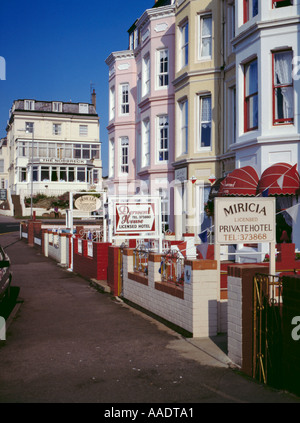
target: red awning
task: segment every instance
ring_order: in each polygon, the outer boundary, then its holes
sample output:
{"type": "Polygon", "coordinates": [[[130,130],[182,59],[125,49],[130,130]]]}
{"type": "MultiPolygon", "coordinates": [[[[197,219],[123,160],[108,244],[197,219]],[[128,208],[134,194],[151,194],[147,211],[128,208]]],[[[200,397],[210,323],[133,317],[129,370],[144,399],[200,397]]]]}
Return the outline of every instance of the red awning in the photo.
{"type": "Polygon", "coordinates": [[[257,193],[257,189],[259,178],[256,171],[253,167],[249,166],[244,167],[239,169],[236,169],[228,175],[226,177],[220,184],[219,196],[255,196],[257,193]]]}
{"type": "Polygon", "coordinates": [[[293,166],[289,164],[285,163],[280,163],[273,165],[265,170],[262,175],[259,184],[258,191],[261,195],[265,192],[269,195],[296,195],[297,191],[299,191],[300,185],[300,179],[299,174],[297,170],[297,164],[293,166]]]}

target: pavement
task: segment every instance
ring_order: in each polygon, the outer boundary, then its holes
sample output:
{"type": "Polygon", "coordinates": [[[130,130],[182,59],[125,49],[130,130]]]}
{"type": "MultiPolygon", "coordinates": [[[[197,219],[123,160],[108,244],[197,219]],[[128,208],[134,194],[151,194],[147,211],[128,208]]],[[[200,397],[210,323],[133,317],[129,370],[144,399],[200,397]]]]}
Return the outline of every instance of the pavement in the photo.
{"type": "Polygon", "coordinates": [[[19,232],[0,235],[0,244],[5,248],[12,261],[13,285],[20,288],[19,301],[13,313],[6,323],[6,341],[0,341],[0,403],[31,403],[170,404],[231,403],[300,403],[300,398],[286,392],[275,390],[260,384],[240,374],[227,357],[227,335],[219,335],[213,338],[186,338],[157,320],[132,307],[104,291],[100,292],[87,280],[58,266],[53,260],[43,257],[39,250],[19,240],[19,232]]]}

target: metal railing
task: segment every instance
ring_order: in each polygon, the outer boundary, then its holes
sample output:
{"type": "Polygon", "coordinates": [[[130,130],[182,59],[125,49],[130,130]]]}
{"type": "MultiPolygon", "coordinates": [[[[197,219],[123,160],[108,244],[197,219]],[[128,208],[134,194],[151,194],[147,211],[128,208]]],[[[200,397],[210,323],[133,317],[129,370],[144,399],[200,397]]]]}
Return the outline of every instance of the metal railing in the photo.
{"type": "Polygon", "coordinates": [[[144,244],[140,243],[134,250],[133,252],[134,264],[134,271],[137,272],[141,272],[145,274],[146,275],[148,275],[148,262],[149,252],[151,252],[152,251],[150,247],[144,244]]]}
{"type": "Polygon", "coordinates": [[[95,242],[101,242],[103,239],[104,231],[103,233],[103,228],[99,227],[101,228],[97,230],[96,229],[90,230],[92,229],[83,229],[79,231],[79,234],[81,238],[82,239],[95,242]]]}
{"type": "Polygon", "coordinates": [[[161,266],[160,269],[161,277],[162,281],[167,282],[183,287],[184,283],[184,257],[178,250],[170,249],[162,256],[161,266]]]}

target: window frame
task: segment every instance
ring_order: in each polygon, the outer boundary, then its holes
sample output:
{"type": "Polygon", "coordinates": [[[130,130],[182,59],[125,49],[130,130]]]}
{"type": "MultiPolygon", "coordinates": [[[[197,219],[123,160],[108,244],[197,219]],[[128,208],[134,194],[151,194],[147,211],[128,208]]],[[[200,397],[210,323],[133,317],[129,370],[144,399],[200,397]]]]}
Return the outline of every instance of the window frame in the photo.
{"type": "Polygon", "coordinates": [[[198,60],[211,60],[213,52],[212,53],[213,45],[213,38],[212,36],[213,32],[212,28],[213,22],[211,13],[206,13],[204,14],[200,14],[199,16],[198,27],[199,35],[198,39],[199,43],[198,50],[198,60]],[[202,34],[203,24],[203,20],[209,18],[211,22],[211,32],[209,36],[204,36],[204,38],[202,34]],[[203,42],[203,38],[206,39],[210,39],[211,50],[211,54],[207,56],[202,55],[203,42]]]}
{"type": "Polygon", "coordinates": [[[272,9],[277,9],[277,8],[286,7],[293,6],[293,0],[272,0],[272,9]],[[279,7],[277,6],[276,8],[275,4],[276,3],[281,3],[286,2],[289,1],[291,2],[291,4],[280,6],[279,7]]]}
{"type": "Polygon", "coordinates": [[[115,142],[114,138],[110,138],[109,141],[109,177],[112,178],[115,176],[115,142]]]}
{"type": "Polygon", "coordinates": [[[169,116],[166,114],[161,115],[157,116],[157,163],[161,164],[166,163],[168,163],[169,159],[169,132],[170,134],[169,125],[169,116]],[[161,119],[166,119],[166,126],[165,124],[161,124],[161,119]],[[167,132],[166,136],[162,136],[162,131],[163,131],[166,130],[167,132]],[[161,153],[163,158],[161,160],[160,157],[161,153]],[[166,147],[164,144],[166,141],[166,147]]]}
{"type": "Polygon", "coordinates": [[[157,50],[157,88],[160,89],[164,89],[168,87],[169,85],[169,70],[170,66],[169,55],[169,49],[167,48],[162,48],[157,50]],[[163,59],[165,58],[161,56],[166,54],[166,59],[163,59]],[[167,71],[164,70],[165,66],[167,67],[167,71]],[[161,70],[161,65],[163,68],[163,70],[161,70]]]}
{"type": "Polygon", "coordinates": [[[30,100],[26,99],[25,101],[24,99],[24,110],[30,111],[34,111],[35,109],[35,100],[30,100]]]}
{"type": "Polygon", "coordinates": [[[88,137],[88,125],[84,124],[79,124],[79,136],[82,137],[88,137]]]}
{"type": "Polygon", "coordinates": [[[113,87],[110,87],[109,106],[109,116],[110,120],[113,120],[115,117],[115,86],[111,86],[113,87]]]}
{"type": "Polygon", "coordinates": [[[258,0],[243,0],[243,22],[244,24],[254,17],[257,16],[258,12],[258,7],[259,5],[258,0]],[[257,2],[257,14],[253,15],[253,7],[254,3],[252,2],[257,2]]]}
{"type": "Polygon", "coordinates": [[[62,124],[60,123],[53,123],[52,126],[52,135],[59,136],[61,135],[62,129],[62,124]]]}
{"type": "Polygon", "coordinates": [[[120,137],[120,174],[123,175],[128,175],[129,173],[129,140],[128,136],[124,136],[120,137]],[[123,143],[124,140],[124,145],[123,143]],[[124,160],[125,158],[125,162],[124,160]]]}
{"type": "Polygon", "coordinates": [[[180,34],[180,69],[182,69],[187,66],[188,66],[189,60],[189,22],[190,21],[186,20],[179,26],[180,34]]]}
{"type": "Polygon", "coordinates": [[[250,127],[248,124],[249,110],[250,110],[248,104],[250,98],[255,98],[253,97],[257,96],[257,107],[259,107],[258,100],[259,91],[258,86],[258,80],[257,83],[257,91],[247,95],[246,93],[247,89],[247,67],[250,67],[251,64],[255,62],[257,63],[257,77],[258,75],[258,59],[256,56],[255,58],[251,60],[243,65],[244,67],[244,132],[246,133],[258,129],[259,119],[259,115],[257,118],[257,126],[250,127]]]}
{"type": "Polygon", "coordinates": [[[130,90],[129,85],[129,83],[121,83],[120,86],[120,114],[121,116],[125,116],[129,115],[130,110],[129,95],[130,90]],[[127,87],[127,95],[126,92],[122,90],[124,90],[124,87],[127,87]],[[127,96],[127,100],[126,102],[126,98],[127,96]]]}
{"type": "Polygon", "coordinates": [[[179,153],[178,156],[180,156],[184,155],[188,153],[188,138],[189,130],[188,126],[189,122],[189,104],[188,99],[187,97],[178,101],[179,113],[179,118],[178,122],[179,126],[178,128],[179,132],[179,141],[178,145],[179,149],[179,153]],[[184,138],[183,136],[184,133],[184,138]]]}
{"type": "Polygon", "coordinates": [[[34,132],[34,122],[25,122],[25,133],[28,134],[30,133],[31,134],[35,133],[34,132]]]}
{"type": "Polygon", "coordinates": [[[293,64],[293,50],[291,49],[283,49],[285,50],[280,50],[272,51],[272,99],[273,121],[273,126],[286,125],[293,125],[294,123],[295,111],[295,104],[294,91],[293,94],[293,117],[291,118],[276,119],[276,90],[279,88],[287,88],[289,87],[294,88],[293,78],[291,78],[291,83],[289,84],[276,84],[275,86],[275,56],[276,54],[287,53],[287,52],[291,53],[292,57],[291,58],[291,64],[293,64]]]}
{"type": "Polygon", "coordinates": [[[52,102],[52,111],[54,112],[61,113],[62,111],[62,102],[52,102]]]}
{"type": "Polygon", "coordinates": [[[204,93],[198,94],[198,150],[205,151],[211,151],[212,149],[212,97],[211,93],[206,92],[208,93],[204,93]],[[204,125],[205,124],[210,124],[210,135],[209,146],[203,146],[201,145],[202,135],[202,125],[204,125]],[[209,98],[210,100],[210,121],[202,121],[202,114],[203,100],[209,98]]]}
{"type": "Polygon", "coordinates": [[[151,119],[147,118],[143,120],[142,125],[142,158],[141,163],[143,168],[150,166],[150,130],[151,132],[150,124],[150,120],[151,119]]]}
{"type": "Polygon", "coordinates": [[[148,53],[144,55],[142,65],[142,97],[143,97],[147,96],[150,92],[151,80],[151,69],[150,54],[148,53]]]}

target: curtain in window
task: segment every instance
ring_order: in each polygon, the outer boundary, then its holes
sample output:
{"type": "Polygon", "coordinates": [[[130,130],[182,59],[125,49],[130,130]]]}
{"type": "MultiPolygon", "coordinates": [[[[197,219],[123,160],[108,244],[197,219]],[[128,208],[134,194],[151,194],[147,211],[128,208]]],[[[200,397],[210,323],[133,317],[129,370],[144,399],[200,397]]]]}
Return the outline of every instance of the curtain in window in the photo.
{"type": "Polygon", "coordinates": [[[210,147],[211,141],[211,97],[203,97],[201,100],[201,147],[210,147]]]}
{"type": "Polygon", "coordinates": [[[206,18],[202,18],[202,48],[201,55],[202,57],[206,57],[211,56],[212,52],[211,45],[212,23],[212,20],[210,16],[206,18]]]}
{"type": "MultiPolygon", "coordinates": [[[[292,52],[285,52],[281,53],[277,53],[275,56],[275,85],[292,85],[292,52]]],[[[276,118],[284,118],[284,119],[293,117],[293,111],[294,107],[293,102],[293,86],[288,86],[284,87],[276,88],[276,95],[277,99],[276,104],[277,108],[276,113],[276,118]]]]}

